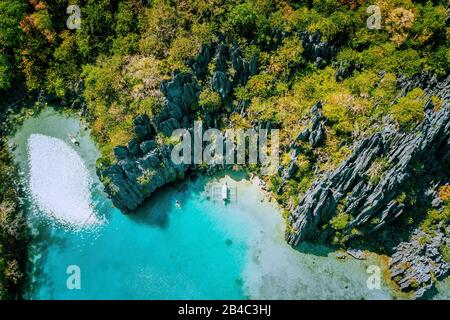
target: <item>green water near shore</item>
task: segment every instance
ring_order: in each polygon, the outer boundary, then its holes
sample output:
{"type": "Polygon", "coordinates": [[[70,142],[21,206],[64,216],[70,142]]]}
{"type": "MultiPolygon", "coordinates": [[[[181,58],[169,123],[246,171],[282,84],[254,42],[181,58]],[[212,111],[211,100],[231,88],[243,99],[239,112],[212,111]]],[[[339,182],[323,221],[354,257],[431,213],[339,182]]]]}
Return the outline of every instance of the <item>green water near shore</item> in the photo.
{"type": "Polygon", "coordinates": [[[81,130],[79,137],[80,147],[71,145],[67,133],[79,133],[81,124],[77,118],[60,114],[49,107],[36,117],[27,119],[11,140],[18,146],[14,153],[20,165],[24,182],[30,186],[33,165],[36,172],[45,172],[45,182],[62,186],[55,189],[58,200],[52,203],[52,198],[45,198],[47,190],[44,183],[36,184],[39,190],[28,190],[30,204],[28,215],[33,237],[30,247],[30,285],[26,297],[32,299],[312,299],[391,299],[391,292],[384,283],[379,290],[368,290],[367,283],[367,266],[378,263],[374,260],[336,259],[336,253],[326,247],[308,244],[297,250],[287,245],[283,239],[284,223],[276,207],[265,199],[259,186],[251,182],[241,173],[229,173],[210,178],[201,177],[174,184],[157,192],[138,210],[131,215],[124,215],[112,206],[95,174],[95,161],[99,154],[89,137],[89,131],[81,130]],[[60,205],[69,203],[71,208],[85,208],[74,213],[86,216],[86,204],[97,218],[86,220],[92,223],[75,227],[70,222],[64,223],[54,219],[60,205]],[[237,199],[226,206],[210,198],[208,191],[212,185],[220,185],[225,181],[237,191],[237,199]],[[73,163],[81,159],[89,175],[89,179],[76,174],[68,184],[54,174],[73,170],[73,163]],[[66,268],[71,265],[78,265],[81,271],[81,290],[68,290],[66,268]],[[74,192],[74,185],[88,186],[88,194],[74,192]],[[60,150],[62,157],[48,154],[48,150],[60,150]],[[40,206],[41,196],[48,202],[45,210],[40,206]],[[177,198],[183,207],[179,210],[174,204],[177,198]],[[32,162],[47,156],[49,161],[32,162]],[[30,141],[37,141],[37,145],[30,149],[30,141]],[[55,208],[54,213],[46,212],[48,208],[55,208]]]}

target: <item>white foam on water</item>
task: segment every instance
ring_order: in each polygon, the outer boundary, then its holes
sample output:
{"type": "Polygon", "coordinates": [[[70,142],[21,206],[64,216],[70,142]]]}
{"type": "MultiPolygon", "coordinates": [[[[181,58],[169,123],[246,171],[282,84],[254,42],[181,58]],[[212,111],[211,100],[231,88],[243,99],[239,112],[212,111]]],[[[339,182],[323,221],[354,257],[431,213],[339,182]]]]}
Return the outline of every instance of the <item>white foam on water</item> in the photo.
{"type": "Polygon", "coordinates": [[[47,217],[56,222],[69,228],[76,229],[90,227],[100,222],[93,209],[90,190],[92,183],[91,177],[81,157],[66,143],[59,139],[40,134],[32,134],[29,138],[27,144],[29,170],[29,185],[32,198],[37,206],[47,217]]]}

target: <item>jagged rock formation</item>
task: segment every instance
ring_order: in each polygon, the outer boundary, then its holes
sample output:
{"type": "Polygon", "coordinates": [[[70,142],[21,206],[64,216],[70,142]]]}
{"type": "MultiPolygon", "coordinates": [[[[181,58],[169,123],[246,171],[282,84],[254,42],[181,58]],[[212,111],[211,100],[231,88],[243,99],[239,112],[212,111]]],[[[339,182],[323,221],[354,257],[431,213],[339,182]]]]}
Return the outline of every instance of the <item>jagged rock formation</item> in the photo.
{"type": "MultiPolygon", "coordinates": [[[[428,99],[424,104],[425,119],[410,132],[402,132],[390,123],[381,130],[356,144],[351,155],[333,172],[328,172],[309,189],[288,218],[291,225],[286,234],[286,240],[292,245],[296,245],[305,240],[316,240],[325,241],[334,233],[328,222],[338,211],[348,216],[350,221],[342,232],[345,240],[358,236],[365,236],[381,228],[401,215],[405,210],[405,206],[403,194],[408,186],[413,185],[418,188],[418,193],[422,199],[427,199],[427,189],[443,176],[449,176],[450,150],[450,76],[440,84],[422,74],[408,81],[400,78],[400,84],[403,89],[402,94],[406,94],[410,89],[421,86],[426,92],[435,94],[442,99],[443,103],[440,111],[435,111],[432,100],[428,99]]],[[[419,246],[417,239],[399,246],[392,262],[394,275],[402,277],[398,282],[402,288],[409,289],[413,284],[411,277],[416,273],[418,277],[416,289],[421,288],[416,294],[417,298],[428,288],[431,275],[445,274],[449,268],[438,263],[443,260],[435,246],[419,246]],[[399,272],[398,264],[403,262],[413,263],[410,268],[399,272]]],[[[438,237],[434,240],[438,244],[443,240],[438,237]]]]}
{"type": "Polygon", "coordinates": [[[343,211],[353,217],[344,232],[349,234],[353,228],[358,228],[360,232],[367,234],[380,228],[388,222],[396,218],[403,212],[404,206],[397,198],[401,193],[407,183],[414,178],[414,164],[419,162],[424,165],[430,178],[433,172],[443,170],[442,165],[450,156],[449,132],[450,128],[450,77],[436,87],[436,94],[442,98],[443,106],[437,113],[431,109],[431,99],[425,103],[426,113],[425,119],[414,131],[406,133],[401,132],[392,125],[388,125],[380,131],[363,140],[356,145],[351,156],[338,167],[335,172],[328,173],[308,190],[298,206],[291,215],[289,219],[294,231],[287,233],[286,237],[289,243],[296,245],[302,240],[324,238],[324,232],[318,233],[317,228],[321,222],[327,222],[334,213],[339,203],[348,203],[343,211]],[[385,159],[388,163],[387,168],[378,181],[371,181],[369,171],[373,163],[381,158],[385,159]]]}
{"type": "Polygon", "coordinates": [[[322,106],[321,102],[317,102],[310,110],[310,125],[303,130],[297,137],[294,141],[289,148],[290,162],[284,169],[282,167],[281,178],[282,180],[279,188],[277,192],[281,193],[286,182],[294,176],[298,169],[296,162],[300,153],[301,155],[302,148],[299,142],[309,143],[313,147],[317,147],[323,142],[325,138],[324,119],[322,111],[322,106]]]}
{"type": "MultiPolygon", "coordinates": [[[[413,299],[422,298],[427,291],[433,287],[435,281],[443,278],[450,273],[450,263],[443,253],[450,248],[450,240],[447,235],[450,234],[450,224],[441,221],[434,225],[432,232],[425,232],[423,228],[417,227],[412,231],[409,239],[400,243],[393,248],[394,252],[391,257],[389,265],[391,278],[399,287],[403,291],[409,292],[413,299]]],[[[449,180],[444,178],[443,180],[431,185],[427,193],[428,201],[433,209],[438,211],[440,215],[445,215],[445,203],[440,197],[437,188],[440,185],[449,185],[449,180]]]]}
{"type": "MultiPolygon", "coordinates": [[[[245,84],[249,77],[257,72],[256,58],[248,62],[243,58],[241,50],[237,46],[229,47],[223,44],[215,44],[208,46],[203,46],[196,58],[188,61],[194,73],[174,73],[171,81],[162,81],[160,88],[163,96],[162,111],[151,119],[146,116],[140,116],[134,119],[135,131],[135,137],[125,146],[118,146],[114,148],[116,163],[102,170],[97,171],[105,186],[105,190],[112,200],[114,205],[125,213],[133,211],[157,189],[173,181],[183,178],[188,170],[195,169],[195,165],[179,164],[174,164],[171,159],[172,146],[168,144],[162,144],[158,145],[156,137],[158,133],[162,133],[165,137],[170,137],[175,129],[184,128],[192,130],[194,115],[198,108],[198,98],[202,89],[197,79],[206,77],[208,65],[213,58],[216,65],[216,70],[211,79],[211,88],[220,94],[223,100],[227,99],[235,86],[245,84]],[[234,76],[229,80],[227,66],[229,60],[234,70],[234,76]]],[[[204,125],[208,127],[216,127],[212,115],[202,109],[204,125]]]]}
{"type": "Polygon", "coordinates": [[[445,235],[450,233],[450,225],[446,226],[438,225],[434,235],[430,241],[422,241],[427,235],[418,228],[412,234],[410,241],[400,243],[395,249],[395,251],[391,258],[389,265],[392,279],[399,285],[400,289],[411,293],[413,299],[421,298],[429,289],[433,287],[435,281],[443,278],[450,273],[450,264],[444,259],[440,250],[443,246],[450,246],[450,239],[445,235]]]}
{"type": "Polygon", "coordinates": [[[105,185],[105,190],[111,198],[114,205],[123,212],[130,212],[134,210],[152,193],[158,188],[170,182],[183,177],[189,166],[182,164],[175,165],[170,159],[171,149],[169,145],[157,145],[156,140],[156,135],[159,131],[169,138],[175,129],[190,126],[193,122],[193,110],[197,107],[200,88],[198,84],[191,74],[174,73],[172,80],[161,82],[161,91],[164,97],[162,111],[150,120],[145,114],[134,119],[135,131],[135,137],[125,146],[118,146],[114,148],[116,163],[98,173],[105,185]]]}
{"type": "Polygon", "coordinates": [[[157,146],[154,140],[143,141],[139,145],[134,138],[127,147],[119,146],[114,150],[117,161],[118,162],[103,170],[100,174],[105,187],[105,191],[109,194],[115,206],[125,213],[133,211],[153,192],[158,188],[170,182],[183,177],[188,167],[183,164],[176,165],[170,160],[171,150],[168,145],[157,146]]]}
{"type": "Polygon", "coordinates": [[[110,195],[114,205],[123,212],[130,212],[134,210],[152,193],[158,188],[177,179],[182,178],[189,167],[183,163],[176,165],[170,160],[171,150],[169,145],[158,146],[156,139],[157,132],[162,132],[165,136],[169,137],[175,129],[190,126],[193,122],[192,114],[198,103],[199,86],[190,74],[175,73],[171,81],[162,81],[161,86],[161,91],[164,97],[162,112],[150,120],[147,116],[140,116],[134,119],[135,131],[135,137],[125,146],[118,146],[113,149],[117,162],[99,173],[104,184],[106,192],[110,195]]]}
{"type": "MultiPolygon", "coordinates": [[[[227,103],[234,88],[239,85],[244,85],[250,77],[258,72],[257,60],[255,56],[248,61],[244,58],[241,50],[237,45],[229,46],[221,42],[202,46],[198,55],[187,62],[188,66],[192,69],[192,73],[175,73],[170,81],[162,81],[160,88],[163,98],[162,111],[151,119],[145,116],[138,117],[134,120],[135,130],[135,137],[125,146],[117,146],[114,150],[116,163],[102,170],[97,171],[105,186],[105,190],[112,200],[114,205],[125,213],[133,211],[158,188],[170,182],[183,177],[188,170],[194,169],[194,165],[174,165],[170,159],[171,145],[157,145],[156,140],[156,134],[161,133],[168,138],[176,128],[192,128],[194,119],[193,115],[198,109],[198,96],[203,89],[198,81],[207,79],[209,70],[208,66],[212,61],[215,65],[215,70],[210,80],[211,89],[219,94],[223,102],[227,103]],[[230,76],[229,65],[233,68],[233,76],[230,76]]],[[[334,47],[326,42],[321,42],[318,34],[299,33],[305,50],[304,55],[321,67],[330,61],[334,54],[334,47]]],[[[319,145],[324,137],[324,131],[322,118],[321,105],[317,104],[311,112],[313,118],[311,128],[305,134],[305,138],[313,145],[319,145]]],[[[210,114],[205,110],[201,110],[205,127],[216,127],[215,116],[210,114]]],[[[248,105],[248,101],[241,101],[237,107],[242,112],[248,105]]],[[[271,124],[265,124],[261,127],[269,127],[271,124]]],[[[221,167],[217,166],[214,171],[221,167]]]]}
{"type": "Polygon", "coordinates": [[[214,45],[202,45],[202,46],[198,55],[194,58],[189,59],[187,63],[188,65],[192,70],[195,76],[199,79],[204,79],[208,73],[208,66],[212,58],[214,51],[214,45]]]}
{"type": "MultiPolygon", "coordinates": [[[[435,185],[450,162],[450,77],[441,83],[424,73],[411,78],[399,77],[400,97],[416,87],[421,87],[428,94],[435,94],[444,101],[442,108],[435,113],[432,100],[427,100],[424,106],[426,118],[412,132],[402,132],[389,122],[380,130],[356,144],[351,155],[335,171],[324,174],[306,193],[297,207],[293,208],[289,220],[290,226],[286,234],[286,240],[293,246],[305,240],[327,241],[334,232],[328,223],[337,210],[351,218],[348,224],[341,232],[345,238],[368,235],[401,216],[406,206],[402,199],[405,186],[416,183],[415,165],[420,163],[428,173],[419,186],[419,192],[425,200],[433,198],[427,195],[431,185],[435,185]],[[381,168],[379,163],[383,163],[381,172],[375,172],[381,168]]],[[[228,46],[222,42],[202,46],[198,56],[187,62],[193,73],[174,73],[171,81],[162,81],[163,104],[161,113],[151,119],[143,115],[135,119],[135,137],[125,146],[118,146],[114,149],[116,163],[103,170],[99,170],[99,174],[115,206],[125,213],[133,211],[158,188],[170,182],[184,177],[188,171],[200,169],[194,165],[174,165],[170,158],[171,144],[157,144],[157,135],[170,136],[173,130],[180,128],[192,129],[194,112],[198,112],[198,98],[202,89],[199,80],[218,93],[224,103],[230,105],[233,88],[239,85],[244,85],[250,77],[258,72],[256,57],[248,61],[243,57],[240,47],[228,46]],[[213,75],[209,74],[209,63],[215,63],[213,75]],[[228,69],[231,64],[234,71],[232,77],[228,69]]],[[[433,285],[431,279],[447,274],[449,269],[438,249],[446,241],[444,236],[437,234],[431,243],[424,245],[419,241],[421,234],[417,229],[410,240],[395,247],[391,263],[392,277],[403,290],[415,290],[414,296],[419,297],[433,285]]],[[[287,166],[280,168],[282,181],[278,192],[282,192],[284,184],[296,174],[297,168],[296,161],[302,150],[302,144],[306,143],[314,147],[319,146],[325,140],[324,118],[319,101],[310,109],[310,125],[302,131],[289,148],[291,160],[287,166]]],[[[333,45],[320,40],[319,34],[297,33],[302,42],[305,58],[321,68],[330,63],[336,52],[333,45]]],[[[339,65],[335,77],[338,82],[350,76],[361,66],[351,62],[339,65]]],[[[217,116],[200,109],[205,127],[217,127],[217,116]]],[[[244,113],[250,101],[239,101],[228,112],[244,113]]],[[[255,122],[254,126],[260,128],[270,128],[272,124],[255,122]]],[[[216,171],[225,168],[219,165],[211,169],[216,171]]],[[[278,41],[287,35],[280,33],[278,41]]]]}
{"type": "MultiPolygon", "coordinates": [[[[211,89],[219,94],[223,102],[227,103],[234,88],[239,85],[245,85],[249,78],[258,73],[258,69],[256,55],[248,61],[243,57],[241,49],[237,46],[228,46],[222,42],[202,46],[198,55],[187,62],[188,66],[192,69],[192,73],[174,73],[171,81],[162,81],[161,86],[161,91],[163,95],[163,106],[162,111],[151,119],[145,116],[138,117],[134,120],[135,130],[135,137],[125,146],[117,146],[114,150],[116,163],[102,170],[98,170],[98,174],[105,185],[105,190],[112,200],[114,205],[125,213],[133,211],[158,188],[177,179],[184,177],[186,171],[194,169],[194,165],[174,165],[170,159],[171,145],[157,145],[156,140],[156,134],[161,133],[168,138],[176,128],[192,128],[194,112],[198,109],[198,96],[203,89],[197,80],[205,80],[208,76],[210,62],[215,62],[215,70],[210,80],[211,89]],[[233,69],[233,77],[229,75],[229,64],[233,69]]],[[[318,34],[299,33],[298,36],[302,39],[305,50],[305,57],[313,61],[319,66],[323,66],[330,61],[334,54],[334,49],[332,45],[321,41],[318,34]]],[[[306,138],[312,145],[320,144],[324,137],[324,131],[320,103],[312,109],[313,122],[306,138]]],[[[209,128],[216,127],[215,117],[202,109],[204,125],[209,128]]],[[[248,105],[249,101],[240,101],[236,110],[230,110],[243,112],[248,105]]],[[[268,123],[254,125],[264,128],[271,127],[268,123]]],[[[224,167],[217,166],[212,170],[217,170],[224,167]]]]}
{"type": "Polygon", "coordinates": [[[302,45],[304,49],[304,54],[305,58],[313,62],[318,68],[322,68],[326,66],[331,60],[335,55],[337,50],[332,44],[322,41],[320,35],[316,33],[299,32],[298,35],[301,40],[302,38],[302,45]]]}
{"type": "Polygon", "coordinates": [[[337,82],[339,82],[352,76],[355,70],[361,70],[362,66],[361,64],[352,60],[350,61],[345,61],[340,63],[335,66],[337,69],[335,73],[335,78],[337,82]]]}

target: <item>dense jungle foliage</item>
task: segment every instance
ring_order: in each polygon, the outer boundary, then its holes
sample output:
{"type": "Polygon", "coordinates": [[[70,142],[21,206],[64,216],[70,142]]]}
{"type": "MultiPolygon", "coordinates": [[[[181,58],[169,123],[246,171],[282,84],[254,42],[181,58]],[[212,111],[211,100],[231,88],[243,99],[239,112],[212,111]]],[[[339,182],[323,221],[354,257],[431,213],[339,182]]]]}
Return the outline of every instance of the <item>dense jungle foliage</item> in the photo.
{"type": "MultiPolygon", "coordinates": [[[[102,153],[99,166],[113,162],[112,148],[128,141],[133,134],[132,121],[137,114],[156,114],[161,106],[160,80],[169,79],[174,70],[186,70],[188,59],[195,56],[202,45],[214,42],[222,35],[227,43],[240,45],[247,57],[257,56],[259,73],[251,78],[246,85],[234,90],[233,105],[245,99],[249,104],[246,114],[232,113],[231,120],[236,127],[250,127],[254,121],[269,121],[281,129],[282,163],[288,163],[291,159],[286,149],[308,124],[309,110],[317,101],[321,101],[326,122],[326,140],[321,147],[313,149],[298,158],[298,170],[277,200],[284,206],[297,203],[318,172],[333,169],[348,155],[353,142],[376,130],[386,116],[391,116],[402,130],[407,130],[423,118],[422,100],[424,92],[418,88],[396,101],[398,90],[396,84],[398,76],[413,76],[424,71],[442,78],[450,72],[450,31],[447,0],[420,1],[402,0],[308,0],[300,1],[278,0],[77,0],[0,0],[0,98],[20,93],[18,89],[30,92],[42,92],[58,99],[68,108],[82,108],[102,153]],[[318,33],[321,39],[336,46],[337,52],[332,62],[320,68],[304,57],[301,40],[294,33],[298,31],[318,33]],[[66,25],[69,14],[65,11],[70,3],[81,7],[81,28],[70,31],[66,25]],[[371,14],[366,11],[371,3],[379,6],[381,13],[381,29],[369,29],[366,22],[371,14]],[[335,76],[338,68],[350,64],[356,66],[352,76],[342,80],[335,76]],[[286,35],[278,44],[277,33],[286,35]]],[[[16,235],[9,233],[10,219],[21,221],[14,189],[9,176],[15,172],[6,151],[0,151],[0,192],[0,281],[9,285],[18,281],[20,273],[16,260],[7,258],[16,235]]],[[[219,112],[224,107],[217,93],[205,89],[200,96],[199,108],[212,108],[219,112]]],[[[338,216],[331,222],[338,231],[346,222],[346,216],[338,216]]],[[[280,176],[273,176],[268,184],[275,191],[280,181],[280,176]]],[[[5,296],[4,287],[0,286],[0,294],[5,296]]],[[[439,99],[434,97],[435,105],[439,107],[439,99]]],[[[0,102],[1,112],[7,107],[0,102]]],[[[374,171],[374,180],[380,172],[374,171]]]]}

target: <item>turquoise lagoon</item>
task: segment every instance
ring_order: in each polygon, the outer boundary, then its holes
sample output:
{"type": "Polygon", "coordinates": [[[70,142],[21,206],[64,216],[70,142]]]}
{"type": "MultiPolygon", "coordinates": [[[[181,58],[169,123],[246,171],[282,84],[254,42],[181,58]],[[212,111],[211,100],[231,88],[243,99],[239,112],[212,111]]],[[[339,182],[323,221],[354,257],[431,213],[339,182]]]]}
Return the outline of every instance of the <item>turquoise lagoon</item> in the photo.
{"type": "Polygon", "coordinates": [[[155,193],[138,211],[125,216],[115,208],[103,192],[95,172],[95,163],[98,153],[86,130],[81,130],[79,147],[71,144],[67,134],[80,131],[80,122],[78,118],[59,113],[49,107],[38,115],[28,118],[11,139],[17,146],[15,157],[21,168],[23,179],[28,188],[28,219],[33,236],[29,251],[30,269],[30,284],[26,296],[30,299],[273,299],[389,299],[392,295],[385,284],[378,290],[369,290],[366,285],[368,265],[378,263],[370,260],[337,259],[335,253],[326,247],[307,244],[296,250],[287,245],[283,238],[284,223],[275,205],[265,200],[259,186],[245,178],[243,174],[227,173],[211,178],[199,177],[176,183],[155,193]],[[210,198],[208,191],[213,184],[222,184],[224,180],[237,189],[237,199],[226,206],[210,198]],[[70,265],[79,266],[81,271],[81,289],[69,290],[66,283],[69,276],[66,272],[70,265]],[[174,204],[178,198],[183,207],[179,210],[174,204]]]}

